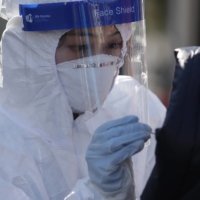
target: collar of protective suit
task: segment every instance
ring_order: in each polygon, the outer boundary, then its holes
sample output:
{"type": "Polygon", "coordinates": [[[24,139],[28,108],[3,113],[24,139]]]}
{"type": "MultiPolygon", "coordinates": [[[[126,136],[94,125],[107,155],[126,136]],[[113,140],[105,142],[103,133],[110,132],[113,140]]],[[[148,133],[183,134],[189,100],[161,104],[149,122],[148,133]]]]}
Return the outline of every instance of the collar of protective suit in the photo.
{"type": "MultiPolygon", "coordinates": [[[[20,179],[18,173],[25,177],[27,182],[35,187],[33,193],[39,195],[34,199],[58,199],[68,193],[76,184],[77,180],[87,176],[87,166],[85,162],[85,153],[93,131],[107,120],[114,119],[131,114],[137,115],[132,105],[131,96],[134,92],[130,95],[125,92],[119,93],[124,84],[130,84],[135,87],[138,83],[132,79],[124,76],[117,77],[114,87],[101,109],[94,114],[88,112],[78,118],[74,121],[71,109],[68,103],[67,97],[58,78],[55,61],[55,52],[60,37],[67,31],[33,32],[26,32],[22,31],[22,22],[21,17],[17,17],[10,20],[4,33],[2,39],[2,71],[0,93],[0,111],[19,128],[13,128],[8,130],[9,133],[1,140],[4,147],[5,156],[1,163],[5,163],[5,166],[11,166],[5,174],[8,174],[9,182],[16,187],[23,188],[26,184],[20,179]],[[28,144],[28,151],[24,146],[22,139],[28,144]],[[124,109],[124,106],[130,106],[131,109],[124,109]],[[26,165],[21,164],[28,158],[26,165]],[[5,150],[9,149],[9,153],[5,150]],[[14,152],[11,156],[10,152],[14,152]]],[[[154,145],[149,147],[134,157],[134,171],[136,183],[137,197],[141,193],[147,178],[145,170],[151,162],[153,158],[154,145]]],[[[151,92],[149,96],[150,120],[150,125],[154,128],[161,126],[165,115],[165,109],[154,95],[151,92]]]]}

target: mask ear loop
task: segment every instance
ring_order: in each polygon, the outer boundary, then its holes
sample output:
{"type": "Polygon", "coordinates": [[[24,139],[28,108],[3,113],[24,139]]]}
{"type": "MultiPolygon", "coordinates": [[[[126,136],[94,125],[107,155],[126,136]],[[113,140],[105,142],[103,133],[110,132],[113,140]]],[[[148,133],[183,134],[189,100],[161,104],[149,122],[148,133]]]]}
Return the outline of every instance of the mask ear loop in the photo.
{"type": "MultiPolygon", "coordinates": [[[[122,65],[123,62],[122,55],[120,55],[119,58],[116,63],[116,70],[115,70],[113,79],[109,92],[110,93],[114,86],[117,75],[118,77],[120,67],[122,67],[123,63],[122,65]]],[[[96,112],[99,108],[97,108],[97,109],[92,112],[96,112]]]]}
{"type": "Polygon", "coordinates": [[[126,51],[124,55],[124,65],[122,70],[123,74],[123,75],[132,76],[133,76],[133,69],[131,65],[132,65],[132,63],[133,57],[132,59],[133,53],[133,47],[131,46],[132,44],[132,36],[126,43],[126,51]]]}
{"type": "MultiPolygon", "coordinates": [[[[128,44],[127,51],[125,55],[125,56],[129,59],[127,60],[131,62],[133,53],[133,47],[130,47],[132,46],[128,44]]],[[[129,41],[128,42],[129,44],[129,41]]]]}
{"type": "Polygon", "coordinates": [[[116,69],[113,79],[112,84],[110,90],[111,91],[114,85],[116,78],[119,74],[119,70],[121,66],[122,67],[124,63],[122,56],[122,53],[119,57],[119,58],[116,63],[116,69]]]}

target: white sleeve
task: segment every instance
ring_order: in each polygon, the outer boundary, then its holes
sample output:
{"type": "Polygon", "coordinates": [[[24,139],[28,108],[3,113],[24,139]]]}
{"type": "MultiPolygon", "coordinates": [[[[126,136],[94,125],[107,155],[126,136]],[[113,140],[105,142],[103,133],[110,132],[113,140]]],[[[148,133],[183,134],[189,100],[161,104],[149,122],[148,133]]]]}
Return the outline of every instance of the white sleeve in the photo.
{"type": "MultiPolygon", "coordinates": [[[[26,154],[19,154],[12,149],[6,146],[0,145],[0,199],[13,200],[13,199],[18,200],[39,200],[60,199],[58,196],[54,198],[54,197],[50,198],[43,183],[42,177],[38,171],[33,159],[26,154]]],[[[88,177],[83,179],[78,180],[74,189],[65,199],[68,200],[103,200],[103,199],[92,186],[88,177]]]]}
{"type": "MultiPolygon", "coordinates": [[[[45,188],[43,185],[41,178],[35,165],[32,159],[25,154],[20,154],[18,151],[8,147],[6,139],[1,137],[1,139],[5,139],[5,146],[4,144],[0,144],[0,199],[13,200],[13,199],[18,200],[47,200],[49,199],[45,188]]],[[[3,135],[1,131],[0,133],[2,135],[3,135]]]]}
{"type": "MultiPolygon", "coordinates": [[[[40,137],[36,137],[32,135],[24,129],[17,126],[0,113],[0,200],[40,200],[63,200],[69,193],[71,189],[68,185],[60,167],[62,162],[59,163],[55,158],[55,154],[51,153],[51,151],[55,153],[57,149],[47,145],[40,137]]],[[[77,181],[74,189],[67,199],[68,200],[102,200],[96,197],[95,191],[91,191],[89,178],[85,178],[77,181]]],[[[58,155],[62,157],[62,154],[58,155]]]]}

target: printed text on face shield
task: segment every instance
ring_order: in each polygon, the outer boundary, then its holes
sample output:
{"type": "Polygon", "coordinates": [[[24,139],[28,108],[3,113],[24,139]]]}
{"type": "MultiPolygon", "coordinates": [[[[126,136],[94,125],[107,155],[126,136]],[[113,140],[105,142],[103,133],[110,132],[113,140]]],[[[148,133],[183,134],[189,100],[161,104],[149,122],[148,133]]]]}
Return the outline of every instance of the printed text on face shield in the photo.
{"type": "MultiPolygon", "coordinates": [[[[125,13],[129,13],[133,12],[131,13],[135,12],[135,10],[134,6],[130,7],[132,6],[128,7],[123,7],[125,8],[121,7],[116,7],[116,10],[115,11],[117,15],[123,14],[125,13]]],[[[95,16],[101,16],[99,17],[113,15],[114,13],[114,11],[112,10],[102,10],[104,11],[98,10],[93,11],[95,12],[95,16]]]]}

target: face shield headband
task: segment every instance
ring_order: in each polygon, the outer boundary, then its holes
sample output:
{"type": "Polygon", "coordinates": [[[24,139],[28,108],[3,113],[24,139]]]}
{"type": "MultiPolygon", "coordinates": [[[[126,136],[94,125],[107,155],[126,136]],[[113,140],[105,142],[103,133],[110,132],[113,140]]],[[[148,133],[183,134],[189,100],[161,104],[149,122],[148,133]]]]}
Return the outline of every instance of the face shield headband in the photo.
{"type": "Polygon", "coordinates": [[[20,15],[22,16],[24,25],[23,30],[26,31],[40,31],[57,30],[68,29],[87,28],[100,26],[104,26],[116,24],[123,24],[127,23],[140,21],[144,19],[143,9],[143,1],[133,0],[89,0],[85,1],[76,1],[64,3],[31,4],[21,4],[19,7],[20,11],[20,15]]]}

